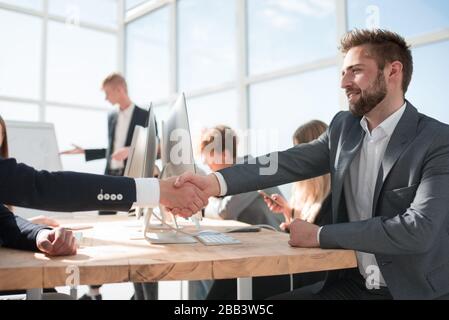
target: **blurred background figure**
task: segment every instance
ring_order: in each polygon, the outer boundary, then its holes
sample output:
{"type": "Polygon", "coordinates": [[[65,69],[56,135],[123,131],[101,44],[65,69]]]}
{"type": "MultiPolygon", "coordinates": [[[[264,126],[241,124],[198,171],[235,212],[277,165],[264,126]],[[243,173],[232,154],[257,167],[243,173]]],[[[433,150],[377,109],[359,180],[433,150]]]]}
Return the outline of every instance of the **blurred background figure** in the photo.
{"type": "MultiPolygon", "coordinates": [[[[283,221],[282,215],[274,215],[265,204],[262,196],[257,192],[249,192],[242,194],[220,198],[209,198],[209,204],[205,209],[205,217],[212,218],[230,220],[235,220],[254,225],[268,225],[279,230],[279,226],[283,221]]],[[[217,171],[232,166],[238,162],[244,160],[248,160],[251,156],[247,156],[243,159],[237,157],[237,149],[238,137],[233,129],[224,125],[219,125],[212,128],[204,130],[201,138],[200,151],[206,165],[213,171],[217,171]]],[[[226,279],[213,281],[209,280],[205,281],[193,281],[189,282],[189,298],[194,299],[236,299],[236,279],[226,279]]],[[[254,289],[254,299],[263,299],[270,296],[276,292],[283,292],[289,290],[290,282],[289,276],[275,276],[271,277],[261,277],[253,279],[254,289]]],[[[276,187],[263,190],[268,194],[279,194],[280,190],[276,187]]]]}
{"type": "MultiPolygon", "coordinates": [[[[270,210],[276,213],[282,213],[284,217],[285,221],[281,226],[281,230],[288,230],[290,222],[296,218],[312,223],[322,225],[320,214],[324,203],[326,200],[325,206],[330,205],[328,198],[330,191],[330,175],[328,174],[319,177],[297,182],[293,184],[291,198],[289,202],[280,194],[274,194],[269,198],[265,197],[265,201],[270,210]]],[[[313,120],[299,127],[295,132],[293,136],[293,145],[297,145],[310,142],[318,138],[326,131],[328,126],[324,122],[317,120],[313,120]]]]}

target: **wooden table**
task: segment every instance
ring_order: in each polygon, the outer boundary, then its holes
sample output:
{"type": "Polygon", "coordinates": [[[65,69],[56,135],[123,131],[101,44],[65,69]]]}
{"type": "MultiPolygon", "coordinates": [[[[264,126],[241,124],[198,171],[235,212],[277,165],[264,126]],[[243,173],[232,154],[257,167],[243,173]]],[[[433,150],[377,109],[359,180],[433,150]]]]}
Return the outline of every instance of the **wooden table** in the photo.
{"type": "MultiPolygon", "coordinates": [[[[38,288],[28,292],[35,298],[39,298],[40,288],[71,285],[116,283],[125,282],[151,282],[165,280],[191,280],[239,278],[240,298],[251,298],[251,277],[299,273],[305,272],[351,268],[357,266],[354,251],[293,248],[288,245],[288,235],[267,230],[255,233],[231,233],[232,237],[239,239],[242,244],[221,246],[206,246],[200,243],[191,244],[159,245],[150,244],[144,239],[131,239],[139,236],[139,227],[135,219],[124,216],[100,216],[93,215],[71,220],[59,220],[64,224],[89,224],[95,228],[84,231],[77,256],[49,258],[43,254],[0,248],[0,290],[8,290],[38,288]]],[[[224,231],[229,227],[242,225],[235,221],[205,220],[201,223],[204,228],[224,231]]],[[[187,226],[182,230],[194,232],[194,226],[187,226]]]]}

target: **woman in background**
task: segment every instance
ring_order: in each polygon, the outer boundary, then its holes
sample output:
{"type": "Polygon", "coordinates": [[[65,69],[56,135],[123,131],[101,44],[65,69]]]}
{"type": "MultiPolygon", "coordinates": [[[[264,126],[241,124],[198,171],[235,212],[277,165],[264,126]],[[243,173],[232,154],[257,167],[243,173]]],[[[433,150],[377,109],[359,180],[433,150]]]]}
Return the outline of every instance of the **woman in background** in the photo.
{"type": "MultiPolygon", "coordinates": [[[[295,219],[300,219],[321,226],[330,222],[331,214],[330,175],[327,174],[322,176],[294,183],[292,189],[292,195],[289,203],[281,194],[274,194],[270,197],[265,197],[264,199],[270,210],[275,213],[282,213],[286,221],[279,227],[288,233],[290,224],[295,219]]],[[[328,127],[324,122],[317,120],[313,120],[299,127],[295,132],[293,136],[293,142],[295,146],[303,143],[307,143],[317,139],[326,131],[328,127]]],[[[310,273],[293,274],[293,288],[295,289],[321,281],[325,278],[327,272],[310,272],[310,273]]]]}

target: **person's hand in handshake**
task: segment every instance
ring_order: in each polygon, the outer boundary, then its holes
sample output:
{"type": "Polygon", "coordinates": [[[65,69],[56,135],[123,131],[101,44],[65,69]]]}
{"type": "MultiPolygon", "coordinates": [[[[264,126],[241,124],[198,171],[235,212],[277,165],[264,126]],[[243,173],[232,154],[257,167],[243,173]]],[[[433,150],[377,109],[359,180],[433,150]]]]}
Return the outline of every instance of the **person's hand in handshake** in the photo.
{"type": "MultiPolygon", "coordinates": [[[[187,186],[192,185],[199,189],[206,198],[207,199],[212,196],[220,196],[220,186],[216,176],[212,174],[204,176],[205,175],[199,175],[189,172],[187,172],[176,179],[174,186],[177,190],[179,190],[187,186]]],[[[182,210],[183,208],[173,207],[171,211],[173,214],[181,216],[186,218],[199,211],[199,210],[194,211],[182,210]]],[[[207,200],[204,205],[200,209],[204,208],[207,204],[207,200]]]]}
{"type": "Polygon", "coordinates": [[[160,180],[160,203],[167,209],[173,213],[186,217],[189,217],[199,211],[207,205],[209,196],[206,192],[192,182],[185,180],[182,184],[175,186],[175,182],[177,181],[177,176],[169,179],[160,180]]]}

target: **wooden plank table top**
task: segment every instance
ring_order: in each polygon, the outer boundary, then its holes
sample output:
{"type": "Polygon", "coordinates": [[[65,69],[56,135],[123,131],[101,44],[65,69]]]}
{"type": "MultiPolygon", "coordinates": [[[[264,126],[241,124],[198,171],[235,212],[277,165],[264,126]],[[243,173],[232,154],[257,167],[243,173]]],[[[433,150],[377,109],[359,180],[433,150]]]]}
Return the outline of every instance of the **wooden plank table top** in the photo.
{"type": "MultiPolygon", "coordinates": [[[[123,216],[102,216],[90,215],[81,219],[59,220],[62,225],[81,224],[93,225],[92,229],[82,231],[82,239],[79,244],[77,255],[66,257],[48,257],[41,253],[30,252],[0,248],[0,290],[42,288],[71,285],[67,280],[76,268],[79,272],[79,284],[96,284],[130,282],[147,282],[163,280],[190,280],[238,278],[351,268],[356,266],[355,252],[348,250],[332,250],[293,248],[288,245],[288,234],[264,230],[260,232],[236,233],[229,234],[243,243],[234,245],[206,246],[200,243],[186,244],[155,245],[148,242],[141,236],[139,223],[134,219],[123,216]]],[[[233,221],[210,220],[204,219],[201,224],[202,228],[223,231],[230,227],[241,226],[241,223],[233,221]]],[[[182,230],[193,233],[195,229],[192,225],[186,225],[182,230]]]]}

